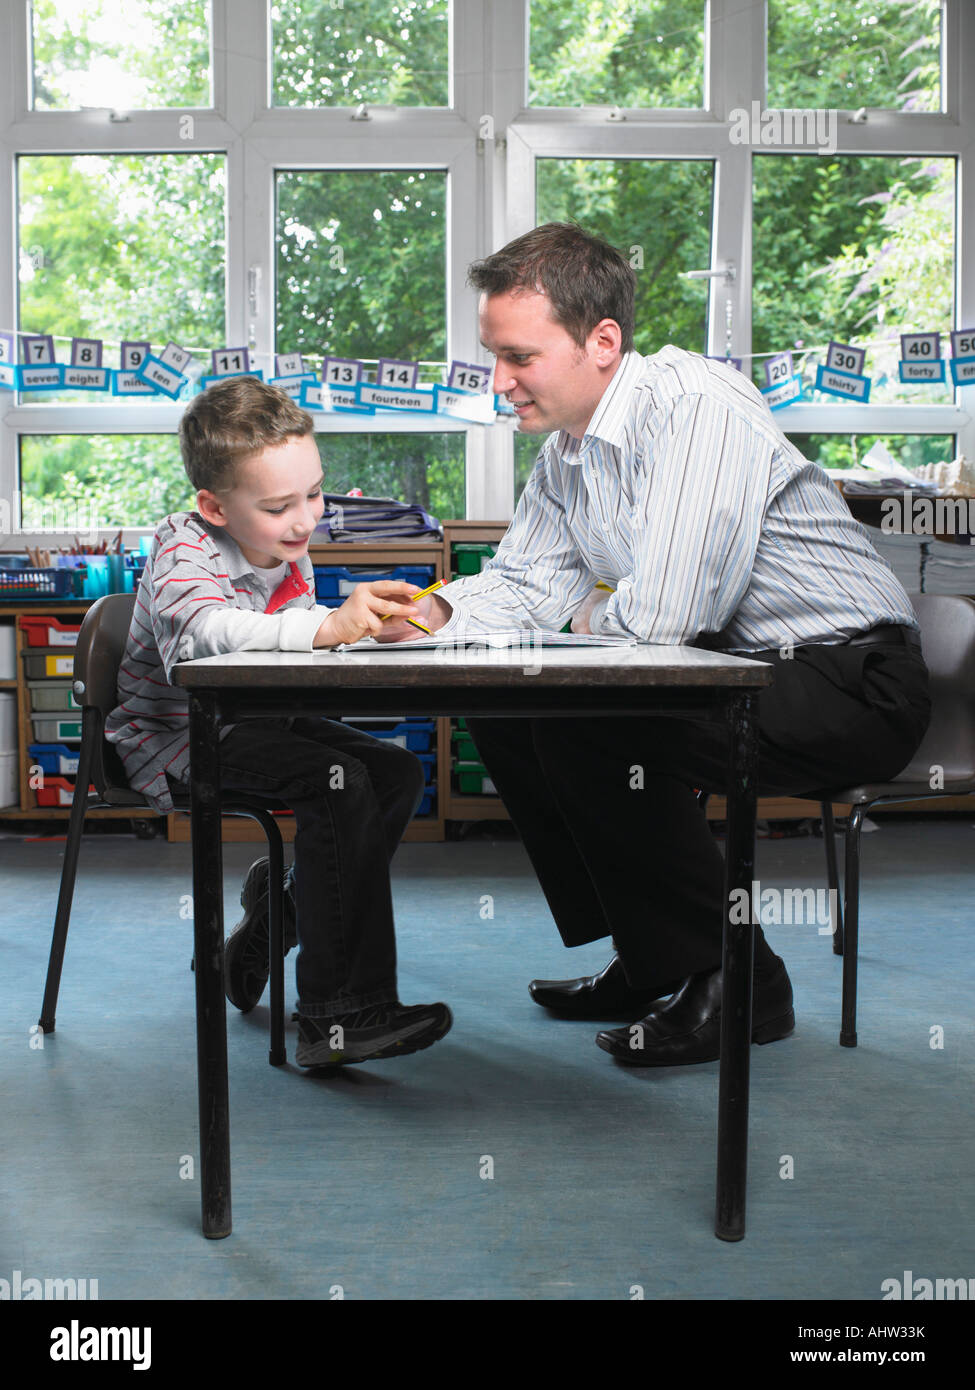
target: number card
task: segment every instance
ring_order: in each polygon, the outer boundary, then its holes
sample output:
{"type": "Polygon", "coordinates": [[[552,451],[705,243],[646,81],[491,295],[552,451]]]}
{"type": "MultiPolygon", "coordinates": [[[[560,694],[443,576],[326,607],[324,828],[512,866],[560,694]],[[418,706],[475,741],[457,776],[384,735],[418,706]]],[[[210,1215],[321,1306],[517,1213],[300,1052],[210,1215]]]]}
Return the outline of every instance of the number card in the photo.
{"type": "Polygon", "coordinates": [[[170,342],[158,358],[152,355],[146,356],[136,375],[175,401],[185,386],[189,385],[188,379],[180,369],[193,359],[191,354],[174,343],[170,342]]]}
{"type": "Polygon", "coordinates": [[[58,389],[62,386],[63,367],[55,362],[53,335],[23,335],[24,364],[20,371],[20,390],[25,391],[40,391],[58,389]]]}
{"type": "Polygon", "coordinates": [[[481,393],[487,391],[492,375],[492,371],[490,367],[456,361],[452,361],[448,375],[447,388],[452,391],[464,391],[474,393],[481,393]]]}
{"type": "Polygon", "coordinates": [[[802,400],[802,378],[800,374],[794,374],[783,382],[779,382],[775,386],[762,388],[762,394],[770,410],[776,410],[802,400]]]}
{"type": "Polygon", "coordinates": [[[769,358],[765,364],[766,388],[771,389],[783,384],[793,377],[794,371],[791,350],[769,358]]]}
{"type": "Polygon", "coordinates": [[[100,368],[102,364],[102,353],[103,345],[101,340],[94,340],[82,338],[72,338],[71,345],[70,365],[74,367],[87,368],[100,368]]]}
{"type": "Polygon", "coordinates": [[[818,366],[815,384],[815,389],[824,393],[865,403],[869,400],[871,384],[870,379],[860,373],[865,361],[865,349],[831,341],[828,351],[826,364],[818,366]]]}
{"type": "Polygon", "coordinates": [[[362,376],[362,363],[357,360],[332,357],[326,357],[323,363],[322,374],[322,386],[330,389],[343,388],[353,392],[360,381],[362,376]]]}
{"type": "Polygon", "coordinates": [[[242,374],[250,374],[249,352],[247,348],[224,348],[212,351],[212,377],[217,378],[242,374]]]}
{"type": "Polygon", "coordinates": [[[433,413],[435,408],[435,388],[421,389],[382,386],[378,384],[361,384],[355,389],[359,404],[388,410],[433,413]]]}
{"type": "Polygon", "coordinates": [[[192,354],[175,343],[170,341],[160,354],[158,359],[164,366],[169,367],[178,373],[182,374],[186,366],[192,359],[192,354]]]}
{"type": "Polygon", "coordinates": [[[475,423],[493,423],[496,415],[496,398],[493,393],[485,390],[476,393],[454,390],[436,383],[433,389],[434,397],[434,408],[437,413],[475,423]]]}
{"type": "Polygon", "coordinates": [[[71,363],[63,369],[63,385],[67,388],[92,391],[108,391],[110,383],[110,371],[101,365],[103,344],[101,340],[73,338],[71,344],[71,363]]]}
{"type": "Polygon", "coordinates": [[[865,349],[856,348],[850,345],[831,341],[827,353],[826,368],[853,374],[861,374],[865,360],[865,349]]]}
{"type": "Polygon", "coordinates": [[[951,368],[953,382],[957,386],[975,383],[975,328],[970,328],[951,332],[952,351],[951,368]]]}
{"type": "Polygon", "coordinates": [[[14,336],[8,333],[0,333],[0,388],[12,390],[16,389],[17,381],[14,336]]]}
{"type": "Polygon", "coordinates": [[[275,377],[282,377],[299,376],[304,374],[307,370],[300,353],[275,354],[275,377]]]}
{"type": "Polygon", "coordinates": [[[151,345],[148,341],[138,340],[123,340],[120,346],[120,369],[113,373],[112,390],[114,396],[146,396],[159,394],[154,386],[139,374],[144,364],[151,357],[151,345]]]}
{"type": "Polygon", "coordinates": [[[151,344],[146,341],[126,340],[121,343],[120,360],[122,373],[137,373],[147,357],[151,355],[151,344]]]}
{"type": "Polygon", "coordinates": [[[25,364],[30,366],[53,365],[55,361],[55,353],[53,335],[23,335],[22,340],[25,364]]]}
{"type": "Polygon", "coordinates": [[[936,333],[900,334],[902,356],[899,366],[900,380],[905,383],[916,382],[936,382],[945,380],[945,366],[941,356],[941,334],[936,333]]]}
{"type": "Polygon", "coordinates": [[[416,387],[419,371],[419,363],[414,361],[405,361],[380,358],[378,362],[376,381],[376,386],[391,387],[401,389],[411,390],[416,387]]]}

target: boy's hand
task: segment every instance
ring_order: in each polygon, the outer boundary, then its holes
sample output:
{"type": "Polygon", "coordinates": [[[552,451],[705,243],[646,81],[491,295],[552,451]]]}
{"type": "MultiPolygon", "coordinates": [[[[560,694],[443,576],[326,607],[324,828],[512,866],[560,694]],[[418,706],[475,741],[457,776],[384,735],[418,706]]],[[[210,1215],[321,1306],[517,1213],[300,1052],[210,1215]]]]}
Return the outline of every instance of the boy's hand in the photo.
{"type": "MultiPolygon", "coordinates": [[[[419,600],[414,606],[418,611],[417,620],[425,625],[431,633],[436,631],[448,621],[452,612],[451,605],[437,594],[431,594],[419,600]]],[[[378,637],[378,641],[386,643],[415,639],[427,635],[401,618],[393,618],[382,624],[382,631],[378,637]]]]}
{"type": "Polygon", "coordinates": [[[415,634],[417,630],[402,620],[406,617],[413,617],[423,620],[419,606],[409,602],[410,594],[420,592],[419,587],[402,581],[383,580],[358,584],[351,595],[320,626],[313,642],[313,647],[329,647],[344,643],[353,643],[366,636],[371,636],[385,640],[385,630],[395,625],[415,634]],[[382,619],[385,614],[396,615],[384,624],[382,619]]]}

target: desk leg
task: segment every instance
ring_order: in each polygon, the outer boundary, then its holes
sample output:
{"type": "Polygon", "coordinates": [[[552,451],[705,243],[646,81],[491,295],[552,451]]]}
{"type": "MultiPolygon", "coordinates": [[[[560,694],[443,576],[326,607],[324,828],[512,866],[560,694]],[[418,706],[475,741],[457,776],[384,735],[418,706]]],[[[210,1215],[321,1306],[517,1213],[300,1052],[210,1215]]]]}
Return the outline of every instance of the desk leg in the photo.
{"type": "Polygon", "coordinates": [[[751,1042],[753,942],[751,899],[754,869],[757,757],[757,700],[753,694],[741,694],[730,699],[728,713],[731,735],[729,770],[725,884],[727,913],[724,926],[722,1011],[721,1016],[716,1219],[715,1234],[723,1240],[738,1241],[745,1235],[750,1046],[751,1042]],[[746,922],[732,922],[732,891],[744,888],[749,909],[746,922]]]}
{"type": "Polygon", "coordinates": [[[191,769],[191,842],[192,848],[201,1174],[202,1226],[205,1237],[218,1240],[231,1234],[229,1098],[224,980],[224,948],[222,850],[220,796],[219,734],[221,722],[216,698],[209,693],[189,694],[189,726],[191,769]]]}

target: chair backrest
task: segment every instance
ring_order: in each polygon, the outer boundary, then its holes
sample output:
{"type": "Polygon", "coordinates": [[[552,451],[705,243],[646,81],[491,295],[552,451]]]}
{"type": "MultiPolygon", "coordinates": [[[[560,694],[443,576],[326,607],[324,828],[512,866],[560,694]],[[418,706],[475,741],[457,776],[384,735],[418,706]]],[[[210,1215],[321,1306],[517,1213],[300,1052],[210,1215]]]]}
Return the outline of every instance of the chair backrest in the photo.
{"type": "Polygon", "coordinates": [[[85,715],[85,730],[91,729],[92,745],[92,762],[91,779],[103,800],[117,804],[145,805],[144,798],[129,788],[120,757],[104,736],[105,720],[118,703],[117,685],[119,668],[124,652],[135,603],[134,594],[112,594],[98,599],[85,614],[75,649],[74,664],[74,694],[85,715]]]}
{"type": "Polygon", "coordinates": [[[911,765],[928,759],[943,766],[946,778],[975,780],[975,600],[963,596],[919,594],[910,596],[920,624],[923,655],[931,677],[932,712],[929,730],[911,765]]]}

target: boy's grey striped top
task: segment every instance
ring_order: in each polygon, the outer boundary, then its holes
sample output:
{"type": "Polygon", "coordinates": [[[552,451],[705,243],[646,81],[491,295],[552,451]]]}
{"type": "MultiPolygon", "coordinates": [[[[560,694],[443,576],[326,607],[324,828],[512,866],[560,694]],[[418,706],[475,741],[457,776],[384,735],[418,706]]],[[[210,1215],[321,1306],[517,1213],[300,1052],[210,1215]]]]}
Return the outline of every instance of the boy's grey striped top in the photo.
{"type": "Polygon", "coordinates": [[[730,651],[759,651],[809,643],[837,643],[880,624],[918,625],[906,593],[821,468],[805,459],[779,430],[758,390],[736,369],[670,346],[650,357],[625,354],[580,442],[562,431],[547,438],[497,554],[480,574],[455,581],[440,591],[455,610],[439,635],[463,637],[483,630],[530,627],[560,630],[600,579],[616,589],[589,623],[593,632],[634,636],[656,644],[689,644],[705,634],[722,634],[717,644],[730,651]]]}
{"type": "Polygon", "coordinates": [[[166,775],[183,782],[188,776],[188,695],[169,681],[171,669],[178,662],[232,651],[255,650],[310,651],[317,629],[332,610],[315,605],[313,568],[307,554],[289,565],[283,581],[269,595],[261,571],[255,569],[223,528],[209,528],[196,512],[169,515],[157,528],[136,597],[133,618],[118,678],[118,705],[106,721],[106,737],[118,747],[130,785],[144,794],[158,811],[169,812],[173,805],[166,775]]]}

